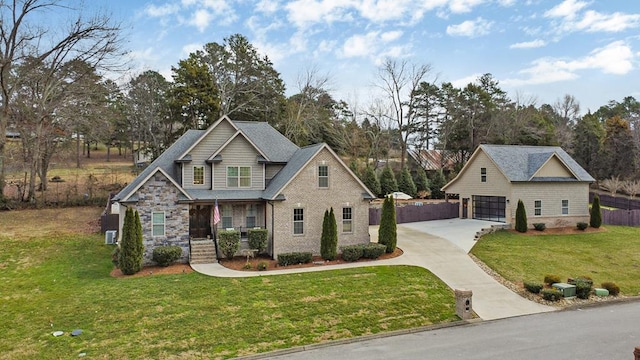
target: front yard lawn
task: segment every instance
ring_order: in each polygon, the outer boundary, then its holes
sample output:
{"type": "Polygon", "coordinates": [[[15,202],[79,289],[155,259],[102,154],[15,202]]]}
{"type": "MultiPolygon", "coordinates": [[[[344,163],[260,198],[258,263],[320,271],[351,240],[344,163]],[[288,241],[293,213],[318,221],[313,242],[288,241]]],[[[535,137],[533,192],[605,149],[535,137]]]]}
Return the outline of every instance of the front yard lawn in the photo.
{"type": "Polygon", "coordinates": [[[301,274],[232,279],[212,278],[195,273],[127,278],[113,278],[109,274],[112,269],[110,256],[113,246],[105,245],[103,235],[75,233],[69,231],[75,218],[77,228],[82,228],[100,210],[75,208],[40,211],[5,212],[0,214],[0,331],[0,359],[45,359],[76,358],[83,353],[92,358],[225,358],[326,341],[458,320],[453,292],[430,272],[417,266],[375,267],[301,274]],[[73,329],[82,329],[83,333],[76,337],[68,336],[73,329]],[[52,333],[58,330],[66,331],[64,336],[54,337],[52,333]],[[63,225],[60,229],[48,222],[54,220],[63,225]]]}
{"type": "Polygon", "coordinates": [[[634,296],[640,294],[640,228],[616,226],[606,226],[607,231],[572,235],[523,235],[506,231],[501,231],[483,236],[470,252],[511,282],[533,281],[542,282],[546,274],[559,275],[564,282],[569,277],[588,276],[592,278],[595,286],[599,287],[602,282],[613,281],[620,287],[622,295],[634,296]]]}

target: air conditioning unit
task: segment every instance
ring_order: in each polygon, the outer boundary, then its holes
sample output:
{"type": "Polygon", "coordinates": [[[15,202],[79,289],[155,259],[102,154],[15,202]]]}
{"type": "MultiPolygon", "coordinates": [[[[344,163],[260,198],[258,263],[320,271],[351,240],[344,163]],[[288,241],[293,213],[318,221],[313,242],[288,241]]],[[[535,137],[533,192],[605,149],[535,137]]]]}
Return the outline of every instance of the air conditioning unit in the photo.
{"type": "Polygon", "coordinates": [[[105,233],[105,244],[116,244],[117,240],[117,231],[115,230],[107,230],[105,233]]]}

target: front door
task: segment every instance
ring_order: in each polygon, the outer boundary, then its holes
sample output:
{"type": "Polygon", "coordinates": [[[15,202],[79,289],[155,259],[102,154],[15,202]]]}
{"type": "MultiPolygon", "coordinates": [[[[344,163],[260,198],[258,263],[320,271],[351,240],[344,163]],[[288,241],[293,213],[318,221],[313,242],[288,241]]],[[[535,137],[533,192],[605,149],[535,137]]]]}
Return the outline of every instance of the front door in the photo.
{"type": "Polygon", "coordinates": [[[211,206],[201,205],[196,205],[191,207],[190,212],[190,221],[189,234],[191,238],[206,238],[207,236],[211,236],[211,227],[210,223],[211,215],[211,206]]]}

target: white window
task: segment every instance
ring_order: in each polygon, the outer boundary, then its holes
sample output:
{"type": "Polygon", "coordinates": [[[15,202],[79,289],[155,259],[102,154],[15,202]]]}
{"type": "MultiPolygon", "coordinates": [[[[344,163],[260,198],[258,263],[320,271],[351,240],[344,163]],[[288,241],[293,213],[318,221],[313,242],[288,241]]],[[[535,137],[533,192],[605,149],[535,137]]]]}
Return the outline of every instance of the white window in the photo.
{"type": "Polygon", "coordinates": [[[233,210],[231,205],[222,205],[221,208],[221,219],[222,225],[220,226],[224,229],[231,228],[233,228],[233,210]]]}
{"type": "Polygon", "coordinates": [[[345,233],[351,233],[353,230],[352,224],[353,216],[353,212],[351,207],[346,207],[342,209],[342,232],[345,233]]]}
{"type": "Polygon", "coordinates": [[[318,187],[323,188],[328,188],[329,186],[329,181],[328,166],[326,165],[321,165],[319,166],[318,167],[318,187]]]}
{"type": "Polygon", "coordinates": [[[486,182],[487,180],[487,175],[486,168],[482,167],[481,170],[481,182],[486,182]]]}
{"type": "Polygon", "coordinates": [[[542,201],[540,200],[535,200],[534,203],[534,216],[541,216],[542,214],[542,201]]]}
{"type": "Polygon", "coordinates": [[[304,234],[304,209],[302,208],[295,208],[293,211],[293,234],[295,235],[299,235],[304,234]]]}
{"type": "Polygon", "coordinates": [[[163,212],[153,212],[152,215],[152,236],[164,236],[165,234],[165,213],[163,212]]]}
{"type": "Polygon", "coordinates": [[[562,206],[561,211],[562,215],[568,215],[569,213],[569,200],[562,200],[562,206]]]}
{"type": "Polygon", "coordinates": [[[227,187],[234,187],[232,188],[241,187],[251,187],[251,167],[243,167],[231,166],[227,168],[227,187]]]}
{"type": "Polygon", "coordinates": [[[199,185],[204,184],[204,167],[202,166],[194,166],[193,169],[193,184],[195,185],[199,185]]]}

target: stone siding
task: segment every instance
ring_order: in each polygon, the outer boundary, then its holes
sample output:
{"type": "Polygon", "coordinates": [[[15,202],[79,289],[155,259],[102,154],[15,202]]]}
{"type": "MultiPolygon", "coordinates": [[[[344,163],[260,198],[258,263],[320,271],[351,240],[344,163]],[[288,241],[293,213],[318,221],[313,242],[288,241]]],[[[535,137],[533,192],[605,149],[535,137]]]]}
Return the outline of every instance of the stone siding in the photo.
{"type": "Polygon", "coordinates": [[[189,204],[178,204],[178,198],[180,191],[165,176],[158,172],[147,181],[137,192],[138,202],[134,209],[138,210],[142,226],[144,249],[144,265],[153,265],[152,254],[154,248],[160,246],[180,246],[183,250],[183,254],[179,261],[185,263],[189,260],[189,204]],[[152,236],[152,212],[164,212],[165,216],[165,232],[164,236],[152,236]]]}

